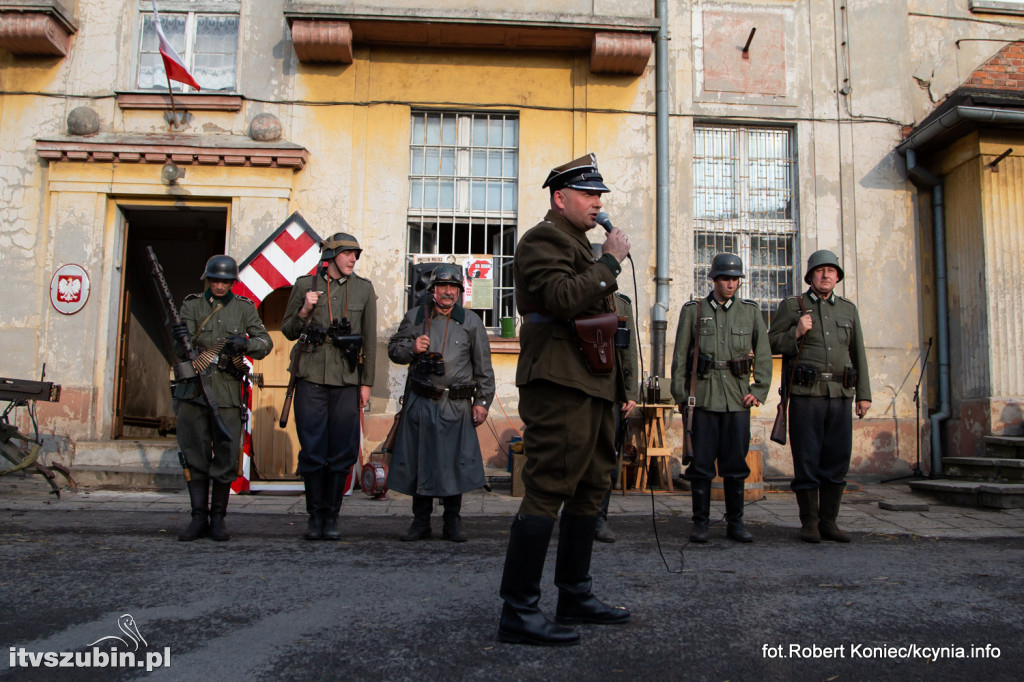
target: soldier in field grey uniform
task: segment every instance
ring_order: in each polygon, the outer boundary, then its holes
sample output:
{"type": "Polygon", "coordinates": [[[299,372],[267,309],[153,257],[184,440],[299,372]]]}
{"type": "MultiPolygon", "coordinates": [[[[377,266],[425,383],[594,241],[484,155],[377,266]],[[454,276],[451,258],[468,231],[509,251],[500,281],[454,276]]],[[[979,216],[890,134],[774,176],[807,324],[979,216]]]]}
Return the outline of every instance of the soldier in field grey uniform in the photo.
{"type": "Polygon", "coordinates": [[[172,328],[178,354],[184,355],[180,342],[188,334],[198,352],[223,344],[218,357],[205,371],[222,419],[232,435],[232,441],[219,443],[214,440],[208,406],[197,379],[181,382],[174,387],[177,422],[177,438],[190,472],[189,490],[192,513],[191,523],[177,538],[183,541],[190,541],[209,534],[212,539],[222,541],[230,539],[224,524],[231,483],[235,480],[238,458],[241,447],[242,376],[230,360],[244,354],[256,359],[264,358],[272,348],[272,341],[264,327],[251,300],[231,293],[231,289],[238,276],[238,268],[234,259],[224,254],[209,258],[203,277],[208,287],[203,293],[187,295],[180,312],[181,322],[172,328]]]}
{"type": "Polygon", "coordinates": [[[852,450],[852,407],[859,418],[863,418],[871,406],[871,391],[863,331],[856,305],[832,291],[845,275],[836,255],[829,250],[819,250],[809,257],[804,279],[810,288],[800,295],[787,298],[780,303],[769,332],[772,350],[784,356],[784,381],[793,376],[789,409],[789,435],[794,466],[794,478],[791,484],[799,505],[801,524],[800,538],[806,542],[817,543],[822,539],[850,543],[850,536],[836,525],[852,450]],[[803,345],[794,371],[788,371],[797,354],[802,339],[803,345]]]}
{"type": "Polygon", "coordinates": [[[629,240],[618,227],[610,231],[603,246],[603,255],[595,260],[585,233],[595,227],[603,193],[608,191],[591,154],[553,169],[543,186],[550,189],[550,208],[543,220],[523,235],[515,250],[514,271],[517,307],[523,315],[516,383],[519,389],[519,412],[524,424],[524,497],[511,528],[500,591],[504,603],[498,630],[499,641],[548,645],[577,644],[580,634],[565,625],[582,623],[619,624],[629,621],[629,611],[604,604],[593,595],[590,567],[597,520],[615,462],[613,410],[625,391],[618,372],[592,374],[575,339],[572,318],[613,313],[616,279],[629,250],[629,240]],[[547,550],[559,510],[561,515],[554,580],[559,592],[555,624],[539,609],[541,579],[547,550]]]}
{"type": "Polygon", "coordinates": [[[735,297],[743,272],[741,259],[733,254],[717,254],[708,275],[713,281],[713,289],[705,298],[688,302],[682,308],[677,329],[672,366],[672,392],[674,401],[684,415],[689,396],[693,352],[698,353],[698,363],[692,436],[693,458],[685,474],[691,485],[693,520],[692,542],[707,543],[710,511],[710,489],[716,471],[723,479],[728,537],[739,542],[751,542],[753,538],[743,525],[744,483],[750,472],[745,460],[750,442],[750,408],[761,405],[767,397],[772,373],[772,361],[767,330],[758,303],[735,297]],[[699,328],[699,341],[695,342],[699,328]]]}
{"type": "Polygon", "coordinates": [[[447,540],[463,543],[467,539],[462,530],[460,513],[463,493],[483,487],[485,483],[481,452],[475,428],[484,423],[495,391],[495,383],[486,331],[478,315],[460,305],[463,293],[463,276],[459,265],[441,264],[432,271],[429,287],[432,297],[425,305],[416,306],[408,312],[388,345],[389,359],[400,364],[410,364],[410,392],[400,420],[388,474],[388,488],[412,496],[413,522],[402,540],[414,541],[431,537],[430,518],[434,497],[441,498],[444,506],[442,535],[447,540]]]}

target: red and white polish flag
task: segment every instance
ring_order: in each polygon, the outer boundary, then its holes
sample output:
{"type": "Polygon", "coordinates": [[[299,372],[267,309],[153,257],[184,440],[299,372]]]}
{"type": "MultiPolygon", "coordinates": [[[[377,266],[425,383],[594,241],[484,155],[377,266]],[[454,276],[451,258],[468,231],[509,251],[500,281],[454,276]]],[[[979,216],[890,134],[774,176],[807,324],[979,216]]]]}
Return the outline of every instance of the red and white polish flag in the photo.
{"type": "Polygon", "coordinates": [[[156,0],[152,0],[154,17],[154,23],[159,39],[159,49],[168,79],[189,85],[199,91],[200,87],[187,69],[182,59],[170,44],[162,29],[156,5],[156,0]]]}

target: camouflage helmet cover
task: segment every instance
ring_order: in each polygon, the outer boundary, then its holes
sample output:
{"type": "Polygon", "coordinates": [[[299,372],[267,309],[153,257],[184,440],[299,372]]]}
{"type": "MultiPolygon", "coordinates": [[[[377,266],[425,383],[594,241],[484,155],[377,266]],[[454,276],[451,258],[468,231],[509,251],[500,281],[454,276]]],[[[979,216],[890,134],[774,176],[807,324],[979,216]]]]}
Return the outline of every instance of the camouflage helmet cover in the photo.
{"type": "Polygon", "coordinates": [[[357,261],[361,255],[362,250],[357,239],[351,234],[338,232],[325,240],[321,243],[322,252],[321,256],[322,260],[333,260],[337,254],[347,251],[356,251],[357,261]]]}

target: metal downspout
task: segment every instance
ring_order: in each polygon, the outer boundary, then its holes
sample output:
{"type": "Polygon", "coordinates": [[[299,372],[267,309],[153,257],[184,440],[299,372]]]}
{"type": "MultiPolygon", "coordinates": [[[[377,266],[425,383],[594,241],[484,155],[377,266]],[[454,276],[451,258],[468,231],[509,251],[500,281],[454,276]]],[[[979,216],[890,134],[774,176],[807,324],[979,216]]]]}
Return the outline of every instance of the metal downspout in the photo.
{"type": "Polygon", "coordinates": [[[949,324],[947,291],[947,278],[944,207],[944,196],[942,180],[925,169],[918,166],[915,149],[906,149],[906,155],[908,175],[917,187],[929,187],[932,193],[933,234],[936,276],[936,317],[938,342],[937,347],[938,357],[940,410],[930,416],[931,428],[931,475],[943,474],[942,457],[941,422],[951,417],[950,396],[949,324]]]}
{"type": "Polygon", "coordinates": [[[669,304],[669,247],[670,243],[669,160],[668,39],[668,13],[667,0],[656,0],[656,17],[661,20],[656,39],[656,193],[656,296],[652,314],[652,376],[665,377],[665,359],[667,316],[669,304]]]}

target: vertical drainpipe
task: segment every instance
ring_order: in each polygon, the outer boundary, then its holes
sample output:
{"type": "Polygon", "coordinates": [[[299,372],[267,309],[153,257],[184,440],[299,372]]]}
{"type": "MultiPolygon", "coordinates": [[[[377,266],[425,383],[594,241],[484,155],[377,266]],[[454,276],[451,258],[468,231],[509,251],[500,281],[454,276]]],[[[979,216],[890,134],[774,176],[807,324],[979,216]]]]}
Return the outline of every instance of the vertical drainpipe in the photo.
{"type": "Polygon", "coordinates": [[[936,279],[936,317],[938,341],[938,357],[940,410],[930,416],[931,428],[931,475],[943,474],[942,459],[941,422],[951,417],[950,396],[949,323],[947,293],[947,278],[943,184],[940,178],[917,165],[915,149],[907,149],[906,154],[908,175],[917,187],[930,187],[932,194],[932,210],[936,279]]]}
{"type": "Polygon", "coordinates": [[[656,298],[652,313],[652,376],[665,377],[665,356],[667,317],[669,302],[669,246],[670,242],[669,227],[669,160],[668,39],[668,15],[667,0],[656,0],[656,17],[661,21],[656,38],[656,184],[656,298]]]}

